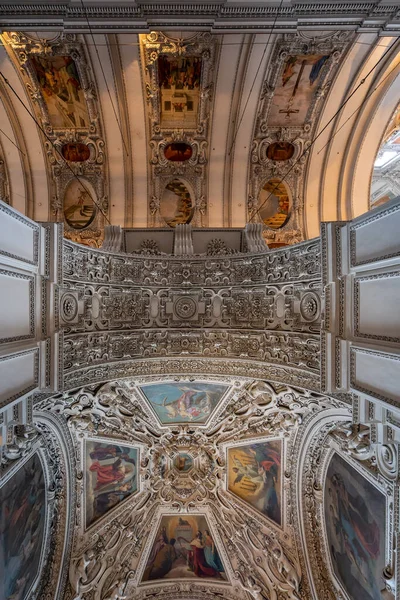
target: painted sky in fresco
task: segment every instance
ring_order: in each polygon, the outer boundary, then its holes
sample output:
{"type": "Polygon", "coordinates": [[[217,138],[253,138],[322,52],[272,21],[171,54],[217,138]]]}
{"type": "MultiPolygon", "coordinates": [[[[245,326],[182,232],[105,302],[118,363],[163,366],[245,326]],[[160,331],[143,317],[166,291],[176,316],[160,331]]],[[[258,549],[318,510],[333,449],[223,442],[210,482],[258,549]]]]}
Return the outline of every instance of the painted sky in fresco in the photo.
{"type": "Polygon", "coordinates": [[[182,423],[186,422],[204,424],[208,419],[214,409],[227,390],[228,386],[220,384],[197,382],[182,382],[178,383],[163,383],[147,385],[140,388],[159,418],[162,424],[178,423],[182,423]]]}

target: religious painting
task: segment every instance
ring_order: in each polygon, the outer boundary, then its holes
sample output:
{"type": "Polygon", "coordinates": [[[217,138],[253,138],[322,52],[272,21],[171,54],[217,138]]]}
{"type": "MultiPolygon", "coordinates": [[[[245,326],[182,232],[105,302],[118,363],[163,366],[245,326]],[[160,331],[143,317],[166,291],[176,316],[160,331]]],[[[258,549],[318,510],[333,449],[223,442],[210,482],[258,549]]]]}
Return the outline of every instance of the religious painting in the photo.
{"type": "Polygon", "coordinates": [[[385,590],[385,582],[382,575],[385,564],[385,537],[386,505],[385,496],[371,483],[335,452],[329,465],[325,485],[324,498],[327,540],[333,569],[336,576],[351,600],[380,600],[381,590],[385,590]]]}
{"type": "Polygon", "coordinates": [[[178,179],[174,179],[166,185],[160,201],[160,213],[164,220],[170,227],[174,227],[178,224],[189,223],[193,216],[194,209],[190,193],[184,183],[178,179]]]}
{"type": "Polygon", "coordinates": [[[284,183],[279,178],[272,178],[266,182],[260,191],[258,204],[260,208],[259,213],[264,223],[271,229],[278,229],[284,226],[289,219],[289,198],[288,191],[284,183]]]}
{"type": "Polygon", "coordinates": [[[266,154],[268,159],[275,161],[284,161],[289,160],[293,156],[295,149],[294,145],[289,142],[274,142],[268,146],[266,154]]]}
{"type": "Polygon", "coordinates": [[[85,491],[86,503],[86,528],[92,524],[132,494],[138,490],[138,476],[137,472],[138,460],[138,450],[130,447],[113,443],[86,441],[85,491]]]}
{"type": "Polygon", "coordinates": [[[309,109],[320,79],[323,68],[329,57],[328,55],[296,55],[289,56],[284,65],[282,73],[277,83],[272,100],[268,120],[268,126],[299,126],[304,124],[309,109]]]}
{"type": "Polygon", "coordinates": [[[160,93],[161,111],[161,124],[163,127],[170,126],[183,129],[196,127],[200,95],[200,90],[202,66],[202,58],[185,56],[179,57],[174,57],[166,55],[160,55],[158,59],[158,77],[160,93]]]}
{"type": "Polygon", "coordinates": [[[148,558],[142,579],[144,581],[179,579],[199,579],[227,580],[223,563],[215,541],[211,534],[205,515],[185,515],[178,516],[163,516],[148,558]]]}
{"type": "Polygon", "coordinates": [[[184,162],[190,159],[193,153],[192,148],[189,144],[182,142],[172,142],[167,145],[164,149],[164,155],[166,159],[172,162],[184,162]]]}
{"type": "Polygon", "coordinates": [[[159,418],[162,424],[167,425],[173,423],[192,423],[205,424],[218,403],[221,399],[227,390],[228,386],[220,384],[197,382],[181,382],[179,383],[162,383],[146,385],[140,388],[159,418]]]}
{"type": "Polygon", "coordinates": [[[35,56],[31,55],[30,59],[41,91],[48,110],[50,124],[54,129],[65,128],[81,128],[88,129],[90,123],[88,111],[80,77],[76,63],[70,56],[35,56]]]}
{"type": "Polygon", "coordinates": [[[174,458],[173,464],[178,471],[185,473],[189,471],[193,466],[193,459],[191,455],[185,452],[179,452],[174,458]]]}
{"type": "Polygon", "coordinates": [[[0,514],[1,544],[2,554],[0,564],[0,599],[23,600],[30,597],[29,593],[39,574],[40,564],[44,540],[46,516],[46,487],[43,469],[39,456],[34,454],[5,484],[0,490],[0,514]]]}
{"type": "Polygon", "coordinates": [[[70,227],[74,229],[83,229],[89,226],[95,217],[96,213],[96,195],[92,185],[86,180],[81,182],[77,179],[73,179],[65,190],[63,206],[65,220],[70,227]]]}
{"type": "Polygon", "coordinates": [[[62,156],[69,162],[83,162],[89,159],[90,155],[89,147],[85,144],[77,142],[76,143],[70,142],[63,145],[61,149],[62,156]]]}
{"type": "Polygon", "coordinates": [[[271,440],[263,442],[234,447],[228,450],[228,490],[259,511],[278,525],[282,525],[282,493],[281,489],[282,479],[282,449],[280,440],[271,440]]]}

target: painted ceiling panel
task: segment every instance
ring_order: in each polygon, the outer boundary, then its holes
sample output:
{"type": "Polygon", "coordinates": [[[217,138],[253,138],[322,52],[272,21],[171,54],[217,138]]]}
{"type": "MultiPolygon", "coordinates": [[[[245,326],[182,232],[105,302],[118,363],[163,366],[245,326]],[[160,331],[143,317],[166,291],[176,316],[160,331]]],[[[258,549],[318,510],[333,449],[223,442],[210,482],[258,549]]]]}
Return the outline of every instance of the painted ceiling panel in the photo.
{"type": "MultiPolygon", "coordinates": [[[[318,234],[320,219],[352,216],[352,196],[360,195],[344,160],[356,161],[352,130],[369,122],[380,88],[375,85],[375,75],[355,94],[315,144],[311,142],[389,45],[393,45],[392,61],[398,60],[392,38],[380,38],[377,45],[373,34],[363,34],[355,40],[353,32],[320,31],[279,34],[226,33],[222,36],[207,33],[166,31],[147,34],[68,35],[49,33],[41,42],[36,34],[4,37],[8,51],[2,50],[4,70],[14,87],[50,133],[50,142],[39,130],[8,87],[3,102],[8,103],[6,122],[13,120],[11,140],[19,129],[19,144],[23,146],[25,131],[30,142],[25,158],[14,148],[6,151],[4,171],[12,174],[13,204],[23,209],[23,196],[27,196],[25,210],[40,219],[63,219],[67,238],[97,247],[101,245],[107,223],[128,227],[168,227],[187,222],[199,227],[242,227],[249,221],[263,223],[265,239],[271,247],[290,244],[318,234]],[[83,207],[91,184],[94,197],[86,204],[95,206],[95,217],[75,228],[64,215],[64,210],[89,211],[83,207]],[[66,162],[51,144],[60,150],[68,144],[84,143],[90,151],[89,158],[79,162],[72,158],[66,162]],[[74,93],[67,70],[78,72],[77,98],[70,111],[64,99],[74,93]],[[69,82],[63,92],[51,92],[51,78],[62,72],[69,82]],[[81,178],[81,196],[67,192],[70,177],[81,178]],[[365,108],[362,122],[355,116],[367,92],[375,95],[365,108]],[[186,144],[187,155],[170,157],[172,144],[186,144]],[[288,202],[280,202],[278,186],[286,185],[288,202]],[[281,151],[285,144],[293,153],[284,157],[281,151]],[[335,135],[333,142],[326,145],[330,135],[335,135]],[[274,180],[277,192],[267,183],[274,180]],[[273,150],[280,143],[280,155],[273,150]],[[68,62],[63,68],[60,59],[68,62]]],[[[377,128],[386,119],[389,106],[382,98],[382,113],[377,128]]],[[[12,146],[2,135],[2,145],[12,146]]],[[[362,150],[372,160],[364,143],[362,150]]]]}

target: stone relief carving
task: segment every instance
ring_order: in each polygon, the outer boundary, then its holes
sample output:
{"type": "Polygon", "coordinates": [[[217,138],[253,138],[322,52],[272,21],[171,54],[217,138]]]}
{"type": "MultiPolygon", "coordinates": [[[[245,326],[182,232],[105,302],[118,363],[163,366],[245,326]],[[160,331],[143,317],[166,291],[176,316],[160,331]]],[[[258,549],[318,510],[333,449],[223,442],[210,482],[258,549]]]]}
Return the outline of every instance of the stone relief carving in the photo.
{"type": "MultiPolygon", "coordinates": [[[[300,567],[297,544],[294,540],[292,505],[289,501],[292,470],[297,468],[296,458],[285,454],[285,469],[284,498],[285,516],[283,530],[249,506],[244,512],[241,502],[226,490],[226,449],[245,440],[258,441],[278,436],[287,441],[288,452],[294,450],[293,441],[308,419],[338,403],[316,394],[264,381],[206,375],[206,381],[226,382],[232,387],[206,426],[189,424],[160,426],[138,388],[141,384],[153,382],[158,378],[144,376],[134,379],[124,379],[61,394],[40,400],[37,407],[66,419],[74,440],[76,456],[82,470],[81,441],[87,438],[130,443],[141,448],[139,493],[109,512],[95,525],[85,532],[81,516],[76,519],[75,542],[69,574],[70,588],[65,597],[69,600],[99,600],[128,597],[137,600],[156,597],[193,598],[202,590],[204,597],[240,600],[255,598],[304,600],[309,599],[307,577],[300,567]],[[143,585],[140,580],[160,514],[182,514],[206,514],[229,572],[229,582],[181,580],[170,583],[166,580],[156,581],[143,585]],[[186,472],[181,472],[174,467],[175,456],[181,451],[190,452],[194,465],[186,472]]],[[[77,495],[83,494],[81,474],[77,479],[77,495]]],[[[191,377],[178,377],[172,380],[191,382],[191,377]]]]}
{"type": "MultiPolygon", "coordinates": [[[[141,37],[141,53],[145,86],[144,93],[147,100],[149,129],[150,165],[149,177],[150,193],[149,212],[150,216],[149,225],[155,227],[165,227],[165,221],[160,211],[160,203],[166,184],[177,178],[189,184],[193,195],[191,199],[193,214],[190,222],[195,226],[206,226],[208,221],[206,190],[209,137],[210,137],[213,102],[214,73],[217,59],[217,39],[208,33],[200,33],[186,38],[172,38],[160,32],[152,32],[141,37]],[[198,83],[189,82],[189,88],[198,101],[198,106],[191,107],[196,118],[187,122],[183,120],[167,121],[162,118],[164,107],[162,97],[159,64],[159,57],[167,59],[193,59],[201,61],[201,75],[198,83]],[[166,151],[174,143],[190,148],[190,157],[172,162],[167,158],[166,151]]],[[[187,93],[179,92],[178,88],[186,89],[184,83],[179,83],[173,95],[174,86],[170,86],[172,95],[168,102],[174,104],[173,100],[174,96],[182,96],[180,103],[193,104],[193,100],[187,100],[187,93]]],[[[184,110],[180,105],[179,110],[184,110]]]]}
{"type": "MultiPolygon", "coordinates": [[[[257,223],[262,220],[258,212],[260,205],[259,193],[266,181],[271,179],[284,180],[290,191],[290,217],[281,229],[265,228],[264,235],[267,243],[276,243],[293,244],[304,240],[303,205],[303,181],[307,158],[306,151],[314,135],[319,113],[341,60],[354,35],[343,32],[332,33],[325,36],[316,36],[311,38],[299,31],[297,34],[284,34],[276,44],[265,75],[265,79],[257,110],[254,127],[252,149],[249,161],[249,182],[248,211],[257,223]],[[309,55],[322,56],[330,56],[321,69],[319,78],[316,82],[317,87],[308,102],[304,123],[300,124],[292,124],[289,115],[300,111],[291,109],[289,102],[287,117],[287,124],[278,125],[271,123],[271,107],[276,89],[280,84],[279,78],[284,64],[292,57],[309,55]],[[275,143],[292,144],[294,151],[288,160],[276,160],[268,157],[267,148],[275,143]]],[[[292,100],[296,94],[302,71],[298,72],[298,85],[293,90],[292,100]]]]}
{"type": "Polygon", "coordinates": [[[89,281],[94,283],[150,285],[158,287],[168,285],[198,286],[205,285],[246,285],[266,283],[276,284],[303,281],[319,280],[321,271],[321,240],[306,241],[296,247],[270,251],[264,254],[241,255],[229,257],[207,258],[191,257],[190,261],[173,257],[139,258],[124,254],[107,253],[84,248],[67,242],[63,243],[63,271],[65,279],[76,281],[89,281]]]}
{"type": "Polygon", "coordinates": [[[41,40],[24,33],[14,32],[5,34],[8,45],[13,50],[15,59],[31,98],[34,109],[47,137],[44,141],[44,153],[47,158],[53,181],[50,204],[54,219],[64,221],[64,236],[74,241],[93,247],[101,247],[104,235],[105,216],[108,212],[108,197],[105,164],[105,146],[95,84],[85,48],[83,43],[77,35],[71,33],[58,35],[50,40],[41,40]],[[64,125],[56,126],[52,120],[44,94],[43,87],[32,59],[42,59],[47,60],[59,57],[61,61],[68,56],[73,62],[68,68],[73,70],[82,89],[88,121],[74,124],[72,119],[69,128],[64,125]],[[70,225],[64,215],[64,202],[68,189],[77,176],[85,187],[93,188],[95,216],[91,222],[81,229],[70,225]],[[71,161],[72,155],[63,158],[63,149],[67,144],[75,146],[84,145],[89,155],[87,159],[81,162],[71,161]]]}
{"type": "Polygon", "coordinates": [[[64,279],[60,294],[60,311],[64,333],[64,373],[71,386],[83,365],[98,366],[97,373],[108,363],[107,369],[114,363],[147,357],[152,359],[185,355],[225,358],[250,358],[270,364],[286,365],[315,373],[319,373],[319,337],[321,312],[320,253],[319,245],[313,242],[291,249],[246,257],[233,255],[219,258],[196,258],[191,263],[169,257],[149,256],[144,258],[97,252],[64,242],[64,279]]]}

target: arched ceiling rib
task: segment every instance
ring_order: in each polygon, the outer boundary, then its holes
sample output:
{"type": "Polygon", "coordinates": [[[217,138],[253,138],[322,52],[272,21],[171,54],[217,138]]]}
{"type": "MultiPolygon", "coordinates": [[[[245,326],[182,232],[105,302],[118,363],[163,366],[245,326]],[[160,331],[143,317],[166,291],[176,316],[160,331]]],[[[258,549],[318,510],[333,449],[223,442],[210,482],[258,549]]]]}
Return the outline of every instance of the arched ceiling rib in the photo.
{"type": "Polygon", "coordinates": [[[337,117],[316,142],[311,152],[307,177],[305,185],[307,233],[310,238],[319,235],[319,225],[321,220],[348,220],[368,210],[369,206],[369,189],[373,166],[373,161],[390,114],[398,102],[399,92],[393,89],[390,98],[393,105],[392,109],[380,105],[380,97],[390,83],[389,78],[384,87],[381,83],[398,60],[398,46],[392,38],[376,38],[370,35],[361,35],[356,40],[331,89],[320,118],[318,132],[330,120],[345,99],[351,94],[389,48],[393,46],[393,52],[388,55],[383,64],[373,71],[366,81],[355,93],[337,117]],[[374,115],[379,117],[373,134],[366,139],[366,129],[371,122],[374,115]],[[359,176],[355,187],[355,165],[360,156],[361,151],[366,151],[369,157],[359,161],[359,176]],[[319,198],[319,212],[316,208],[319,198]],[[332,142],[327,141],[333,136],[332,142]]]}
{"type": "MultiPolygon", "coordinates": [[[[196,225],[215,227],[244,227],[251,213],[260,220],[254,208],[259,202],[260,187],[271,177],[281,178],[291,171],[287,181],[293,218],[278,232],[266,231],[267,240],[287,243],[318,235],[320,219],[347,219],[367,209],[369,177],[363,177],[362,188],[352,180],[352,172],[367,159],[356,161],[358,149],[368,153],[368,162],[377,149],[364,139],[365,126],[379,105],[379,119],[375,120],[368,139],[378,138],[398,100],[399,91],[390,79],[374,93],[374,89],[397,61],[397,45],[393,38],[377,37],[375,33],[361,34],[352,42],[352,33],[319,32],[293,34],[232,34],[203,38],[216,47],[207,85],[199,94],[207,106],[202,125],[207,125],[202,136],[190,134],[203,153],[200,162],[190,170],[189,188],[195,190],[192,200],[202,215],[192,221],[196,225]],[[320,79],[313,80],[313,93],[309,110],[310,121],[295,127],[289,119],[277,127],[270,124],[270,100],[279,86],[288,56],[298,56],[297,70],[301,61],[300,52],[308,56],[330,56],[320,79]],[[335,113],[342,103],[391,45],[394,51],[359,89],[313,147],[310,154],[297,163],[298,158],[313,138],[335,113]],[[297,144],[295,158],[282,163],[265,159],[265,148],[275,140],[297,144]],[[369,93],[372,97],[365,106],[361,121],[356,110],[369,93]],[[336,131],[333,141],[323,147],[336,131]],[[343,52],[343,58],[338,59],[337,52],[343,52]]],[[[149,38],[135,34],[94,34],[96,49],[91,35],[77,36],[72,43],[78,46],[83,41],[89,60],[88,69],[96,91],[93,102],[98,107],[96,144],[104,145],[104,158],[93,167],[99,174],[99,198],[109,203],[108,218],[112,224],[128,227],[145,227],[157,222],[158,226],[166,225],[161,217],[154,218],[154,208],[160,201],[166,182],[165,169],[186,180],[185,163],[174,171],[162,155],[159,144],[172,137],[170,132],[154,130],[154,81],[149,85],[146,58],[140,55],[140,44],[149,38]],[[111,96],[111,101],[99,62],[99,56],[111,96]]],[[[44,139],[33,121],[10,91],[6,90],[3,96],[2,110],[5,131],[12,139],[19,128],[15,143],[22,148],[26,139],[26,158],[7,140],[2,138],[7,170],[11,175],[11,202],[35,218],[44,220],[54,218],[54,203],[63,206],[63,188],[53,178],[44,139]],[[28,197],[28,205],[24,206],[23,197],[28,197]]],[[[23,82],[12,62],[17,63],[16,48],[1,49],[2,70],[29,107],[35,107],[36,116],[41,118],[37,100],[32,104],[27,86],[31,84],[20,66],[23,82]]],[[[187,135],[187,131],[178,127],[171,134],[178,140],[187,135]]],[[[182,36],[184,53],[187,41],[196,33],[169,34],[182,36]]],[[[73,168],[84,178],[87,168],[79,164],[73,168]]],[[[94,245],[101,243],[101,232],[97,231],[94,245]]],[[[63,139],[76,135],[71,128],[63,139]]],[[[55,34],[49,34],[50,48],[55,34]]],[[[60,207],[57,218],[62,219],[63,213],[60,207]]]]}

